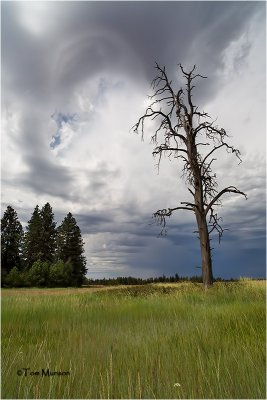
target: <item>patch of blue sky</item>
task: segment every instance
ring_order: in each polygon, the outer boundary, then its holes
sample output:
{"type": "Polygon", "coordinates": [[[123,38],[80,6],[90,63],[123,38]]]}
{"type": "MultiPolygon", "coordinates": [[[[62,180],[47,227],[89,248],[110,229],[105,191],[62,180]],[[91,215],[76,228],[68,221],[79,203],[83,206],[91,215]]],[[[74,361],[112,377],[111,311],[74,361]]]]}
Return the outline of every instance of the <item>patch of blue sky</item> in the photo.
{"type": "Polygon", "coordinates": [[[76,115],[75,113],[73,114],[68,113],[66,114],[59,112],[54,112],[51,116],[52,119],[56,122],[57,126],[57,132],[56,134],[52,136],[52,140],[50,144],[50,148],[53,149],[55,149],[61,142],[60,130],[62,129],[63,123],[67,123],[72,124],[76,119],[76,115]]]}
{"type": "Polygon", "coordinates": [[[60,145],[61,141],[60,135],[54,135],[56,136],[52,136],[52,140],[50,144],[50,148],[54,149],[55,148],[59,145],[60,145]]]}
{"type": "Polygon", "coordinates": [[[62,127],[63,122],[66,123],[71,123],[75,121],[76,116],[75,112],[74,114],[68,114],[70,113],[65,114],[60,112],[56,112],[52,114],[51,117],[56,123],[58,127],[58,129],[61,129],[62,127]]]}

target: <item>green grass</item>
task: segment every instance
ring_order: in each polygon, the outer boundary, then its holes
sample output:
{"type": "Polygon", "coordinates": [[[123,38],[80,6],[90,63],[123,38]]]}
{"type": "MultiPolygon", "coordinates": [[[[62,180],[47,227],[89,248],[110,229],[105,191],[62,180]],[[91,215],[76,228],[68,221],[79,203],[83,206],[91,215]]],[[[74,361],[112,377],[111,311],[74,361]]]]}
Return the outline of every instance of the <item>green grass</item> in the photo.
{"type": "Polygon", "coordinates": [[[2,398],[81,398],[265,398],[265,281],[242,280],[234,283],[217,283],[211,290],[203,291],[201,285],[189,283],[112,288],[105,290],[77,292],[73,290],[71,294],[57,293],[34,296],[28,291],[26,295],[14,290],[12,296],[7,296],[11,291],[2,291],[2,398]],[[18,376],[16,371],[28,367],[34,372],[48,368],[52,371],[70,371],[70,376],[18,376]]]}

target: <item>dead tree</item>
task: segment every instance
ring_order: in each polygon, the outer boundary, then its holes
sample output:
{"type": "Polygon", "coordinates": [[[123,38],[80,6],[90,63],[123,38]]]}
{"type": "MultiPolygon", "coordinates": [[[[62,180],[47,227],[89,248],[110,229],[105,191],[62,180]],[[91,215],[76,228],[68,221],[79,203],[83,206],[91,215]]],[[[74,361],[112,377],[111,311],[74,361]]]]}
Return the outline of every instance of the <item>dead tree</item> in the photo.
{"type": "Polygon", "coordinates": [[[172,82],[168,78],[165,67],[161,68],[156,62],[157,75],[152,82],[153,95],[149,96],[151,103],[132,129],[138,133],[141,129],[142,139],[144,135],[144,123],[147,118],[158,121],[157,127],[151,139],[155,146],[153,153],[158,159],[158,168],[163,154],[182,160],[183,164],[182,170],[190,193],[193,198],[192,202],[181,202],[179,206],[171,208],[158,210],[153,215],[162,226],[162,233],[166,232],[166,217],[170,217],[175,210],[185,210],[194,212],[198,228],[197,232],[200,242],[202,261],[202,279],[205,290],[213,284],[212,261],[211,256],[210,235],[213,231],[217,231],[220,241],[223,233],[223,229],[220,223],[221,219],[215,211],[215,207],[221,204],[221,196],[226,193],[234,193],[242,195],[247,199],[247,195],[233,186],[229,186],[219,191],[216,176],[212,171],[211,165],[216,159],[214,158],[215,152],[224,147],[228,153],[232,153],[241,161],[239,150],[226,143],[227,133],[223,128],[217,127],[206,112],[200,112],[193,103],[192,94],[194,87],[193,83],[196,78],[207,78],[199,74],[195,74],[196,66],[189,72],[185,72],[183,66],[179,66],[185,80],[185,89],[181,88],[176,92],[173,87],[172,82]],[[207,149],[209,145],[210,151],[200,152],[200,148],[207,149]]]}

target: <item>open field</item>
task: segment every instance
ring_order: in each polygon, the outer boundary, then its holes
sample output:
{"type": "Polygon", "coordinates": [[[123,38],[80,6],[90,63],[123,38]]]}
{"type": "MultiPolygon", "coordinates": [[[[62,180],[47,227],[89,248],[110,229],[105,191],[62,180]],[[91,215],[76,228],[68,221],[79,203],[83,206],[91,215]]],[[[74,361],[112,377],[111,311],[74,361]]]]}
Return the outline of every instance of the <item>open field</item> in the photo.
{"type": "Polygon", "coordinates": [[[2,398],[159,398],[266,398],[265,375],[265,303],[266,281],[243,280],[230,283],[216,283],[211,290],[204,292],[199,284],[187,283],[150,285],[135,287],[64,289],[54,289],[2,290],[2,398]],[[46,373],[48,368],[52,371],[69,372],[65,375],[42,376],[42,368],[46,373]],[[29,372],[40,372],[32,377],[29,372]],[[18,376],[17,371],[22,371],[22,376],[18,376]],[[24,368],[28,368],[26,377],[24,368]]]}

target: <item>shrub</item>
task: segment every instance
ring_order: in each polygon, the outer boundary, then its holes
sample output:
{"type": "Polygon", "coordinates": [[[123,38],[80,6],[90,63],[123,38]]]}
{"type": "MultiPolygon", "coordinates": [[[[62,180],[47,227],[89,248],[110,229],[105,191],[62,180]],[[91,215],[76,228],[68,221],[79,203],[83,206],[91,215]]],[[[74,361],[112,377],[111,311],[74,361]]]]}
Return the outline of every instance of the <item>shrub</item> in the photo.
{"type": "Polygon", "coordinates": [[[49,266],[47,262],[42,262],[41,260],[37,260],[32,266],[29,271],[27,275],[28,281],[30,286],[47,286],[49,283],[49,266]]]}
{"type": "Polygon", "coordinates": [[[50,266],[49,277],[50,284],[51,286],[62,287],[70,286],[72,284],[71,279],[71,265],[69,261],[65,263],[61,260],[60,260],[50,266]]]}
{"type": "Polygon", "coordinates": [[[23,280],[20,272],[17,267],[13,267],[7,276],[6,275],[5,281],[6,285],[12,287],[18,287],[23,286],[23,280]]]}

